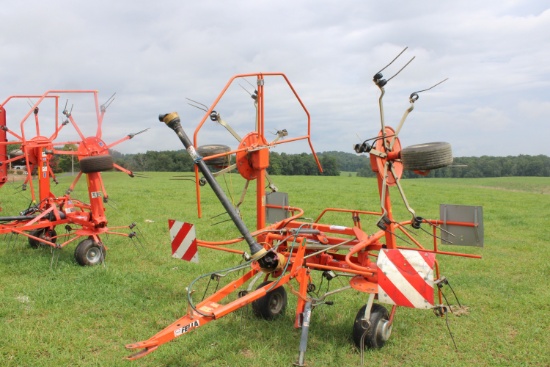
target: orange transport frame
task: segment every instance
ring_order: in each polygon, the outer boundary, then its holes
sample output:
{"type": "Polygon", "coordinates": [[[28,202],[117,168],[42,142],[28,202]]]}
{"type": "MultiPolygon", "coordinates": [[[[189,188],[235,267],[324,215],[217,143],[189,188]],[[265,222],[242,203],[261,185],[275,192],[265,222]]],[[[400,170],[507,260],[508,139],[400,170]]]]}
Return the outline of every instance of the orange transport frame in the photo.
{"type": "MultiPolygon", "coordinates": [[[[99,105],[97,90],[50,90],[41,95],[18,95],[10,96],[0,104],[0,188],[7,180],[7,168],[10,163],[24,159],[28,173],[23,184],[24,191],[29,186],[31,205],[17,216],[9,217],[0,217],[0,234],[13,233],[27,237],[31,246],[47,245],[59,249],[83,237],[83,241],[91,240],[99,251],[107,250],[98,236],[102,234],[111,234],[129,237],[133,235],[112,230],[125,227],[108,228],[104,204],[108,198],[101,175],[101,171],[115,168],[128,174],[133,177],[133,173],[113,163],[108,150],[115,145],[132,138],[135,134],[130,134],[112,144],[106,144],[102,139],[102,123],[106,109],[105,105],[99,105]],[[94,103],[97,123],[95,136],[85,137],[70,110],[61,110],[59,104],[60,96],[75,95],[91,95],[94,103]],[[51,163],[54,155],[72,155],[77,157],[82,167],[87,161],[89,166],[86,172],[79,172],[64,196],[57,196],[51,192],[51,181],[57,182],[51,163]],[[11,100],[37,100],[19,122],[19,133],[7,127],[6,106],[11,100]],[[53,101],[53,133],[49,136],[44,135],[45,129],[41,129],[40,108],[45,101],[53,101]],[[82,202],[69,196],[84,173],[86,178],[89,203],[82,202]],[[73,141],[58,141],[58,136],[62,129],[69,124],[73,127],[80,139],[73,141]],[[7,145],[19,144],[20,148],[12,158],[7,156],[7,145]],[[79,147],[76,151],[66,151],[55,148],[67,144],[73,144],[79,147]],[[58,235],[54,228],[60,225],[64,225],[72,230],[58,235]],[[59,115],[65,115],[65,121],[60,122],[59,115]],[[7,135],[15,139],[8,142],[7,135]],[[35,188],[38,183],[38,196],[35,188]]],[[[89,255],[98,253],[91,251],[89,255]]]]}
{"type": "MultiPolygon", "coordinates": [[[[307,135],[276,142],[280,144],[300,140],[307,140],[316,163],[320,165],[310,140],[311,123],[309,113],[286,76],[281,73],[239,74],[232,77],[207,111],[194,132],[192,150],[199,145],[198,136],[204,124],[229,87],[236,79],[255,76],[257,83],[257,102],[258,114],[257,129],[248,135],[254,136],[253,144],[247,145],[241,143],[238,148],[225,153],[203,158],[205,162],[223,155],[244,154],[250,164],[247,176],[257,180],[256,201],[257,229],[250,234],[267,250],[276,252],[279,257],[279,265],[274,269],[263,269],[258,261],[249,261],[248,272],[198,303],[193,305],[191,300],[186,314],[147,340],[129,344],[125,347],[138,352],[126,358],[133,360],[140,358],[154,351],[161,345],[259,300],[284,285],[298,300],[295,312],[294,327],[303,327],[304,313],[309,304],[321,304],[324,298],[340,291],[352,289],[370,297],[378,298],[378,270],[376,259],[381,249],[410,249],[438,254],[478,258],[478,255],[440,251],[437,246],[436,230],[442,222],[438,220],[423,219],[414,225],[425,224],[433,229],[433,244],[423,246],[410,231],[412,220],[396,221],[393,217],[390,196],[390,188],[398,183],[402,170],[400,159],[401,144],[393,130],[387,126],[385,134],[381,133],[376,148],[378,155],[371,155],[371,165],[377,174],[381,208],[377,211],[371,211],[337,208],[326,208],[314,222],[299,221],[304,211],[296,207],[265,205],[265,177],[269,162],[269,150],[274,144],[267,143],[265,135],[264,106],[264,78],[269,77],[283,77],[307,115],[307,135]],[[349,286],[327,294],[320,300],[312,299],[308,292],[312,271],[329,271],[350,276],[349,286]],[[349,213],[353,223],[349,226],[324,224],[321,219],[330,212],[349,213]],[[265,207],[284,209],[292,215],[274,224],[266,225],[265,207]],[[234,295],[259,274],[263,274],[264,280],[272,279],[271,283],[263,285],[252,291],[240,293],[236,299],[230,301],[227,296],[234,295]],[[364,231],[361,224],[364,217],[385,218],[388,225],[369,234],[364,231]],[[409,240],[404,248],[397,243],[404,236],[409,240]]],[[[244,254],[244,252],[227,246],[243,242],[243,237],[220,241],[210,241],[198,240],[198,245],[207,248],[244,254]]],[[[198,215],[201,216],[199,177],[199,169],[195,168],[198,215]]],[[[391,326],[397,306],[392,306],[388,321],[391,326]]],[[[435,263],[435,278],[440,279],[439,266],[435,263]]],[[[455,223],[460,226],[476,226],[476,223],[455,223]]],[[[439,304],[443,302],[439,289],[439,304]]]]}

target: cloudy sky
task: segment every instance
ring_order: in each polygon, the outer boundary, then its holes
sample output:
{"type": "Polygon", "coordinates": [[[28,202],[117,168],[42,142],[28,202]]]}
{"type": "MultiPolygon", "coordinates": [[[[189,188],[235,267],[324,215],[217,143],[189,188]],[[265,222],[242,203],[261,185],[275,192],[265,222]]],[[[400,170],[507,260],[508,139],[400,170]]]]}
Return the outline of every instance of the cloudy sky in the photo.
{"type": "MultiPolygon", "coordinates": [[[[408,97],[412,92],[429,87],[446,78],[450,79],[430,91],[422,93],[399,135],[403,146],[435,141],[450,141],[455,156],[550,154],[550,4],[546,1],[493,0],[481,1],[449,1],[291,0],[189,1],[185,0],[119,1],[20,0],[7,2],[0,9],[0,103],[12,95],[39,95],[48,90],[98,89],[101,104],[116,92],[115,101],[108,107],[103,126],[103,139],[108,143],[146,128],[150,130],[115,148],[124,153],[181,149],[181,144],[175,135],[157,120],[158,113],[178,111],[188,135],[192,135],[204,112],[187,104],[189,98],[210,106],[232,75],[265,72],[281,72],[286,75],[311,114],[313,144],[317,152],[334,150],[352,152],[352,145],[376,135],[380,128],[378,102],[379,91],[372,81],[372,76],[407,46],[407,51],[383,73],[388,79],[414,56],[413,62],[387,84],[384,100],[386,124],[396,127],[409,104],[408,97]]],[[[266,131],[287,129],[290,137],[304,134],[306,117],[279,77],[266,80],[266,131]]],[[[242,135],[254,129],[254,107],[248,93],[253,91],[254,77],[235,83],[216,110],[242,135]]],[[[70,95],[62,97],[62,108],[67,100],[76,121],[94,134],[94,121],[86,121],[87,111],[93,102],[70,95]]],[[[200,142],[234,145],[235,140],[214,123],[208,120],[200,134],[200,142]]],[[[9,128],[19,132],[20,121],[35,99],[7,103],[9,128]]],[[[308,151],[306,144],[279,145],[277,151],[308,151]]],[[[39,116],[45,125],[52,117],[45,105],[39,116]]]]}

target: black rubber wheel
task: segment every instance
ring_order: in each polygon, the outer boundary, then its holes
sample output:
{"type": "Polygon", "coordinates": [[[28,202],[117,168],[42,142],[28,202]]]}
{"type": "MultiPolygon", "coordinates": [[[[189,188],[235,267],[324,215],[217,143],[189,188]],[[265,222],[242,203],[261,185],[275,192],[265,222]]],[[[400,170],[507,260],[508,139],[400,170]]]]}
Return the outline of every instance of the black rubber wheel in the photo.
{"type": "Polygon", "coordinates": [[[106,171],[113,169],[113,158],[109,155],[101,155],[97,156],[91,156],[82,158],[79,162],[80,164],[80,170],[84,173],[90,173],[106,171]]]}
{"type": "MultiPolygon", "coordinates": [[[[287,303],[287,294],[284,288],[281,286],[266,293],[266,295],[253,302],[252,303],[252,309],[254,314],[258,317],[260,317],[266,320],[273,320],[279,316],[284,315],[286,309],[287,303]]],[[[269,280],[260,284],[257,289],[271,283],[269,280]]]]}
{"type": "Polygon", "coordinates": [[[382,347],[389,338],[391,331],[391,326],[389,323],[389,314],[386,308],[378,304],[373,304],[371,310],[369,321],[363,320],[365,313],[366,305],[359,310],[355,319],[353,327],[353,340],[357,348],[361,349],[362,346],[373,349],[382,347]],[[362,342],[363,334],[364,335],[363,344],[362,342]]]}
{"type": "MultiPolygon", "coordinates": [[[[197,148],[197,153],[203,158],[218,154],[225,153],[229,152],[232,149],[228,146],[224,145],[204,145],[197,148]]],[[[228,155],[209,160],[204,161],[207,165],[214,166],[228,166],[230,162],[230,156],[228,155]]]]}
{"type": "Polygon", "coordinates": [[[407,147],[401,150],[401,158],[404,168],[408,170],[418,170],[420,171],[429,170],[449,166],[453,161],[451,145],[445,142],[434,142],[430,143],[420,144],[407,147]]]}
{"type": "Polygon", "coordinates": [[[80,242],[77,246],[75,250],[74,256],[77,263],[83,266],[93,266],[99,264],[103,262],[105,258],[105,251],[104,247],[93,241],[93,240],[89,238],[80,242]]]}
{"type": "MultiPolygon", "coordinates": [[[[28,233],[34,236],[51,242],[56,243],[57,237],[56,239],[57,234],[55,230],[53,229],[38,229],[30,232],[28,233]]],[[[39,248],[42,244],[43,243],[39,241],[29,237],[28,241],[31,248],[35,249],[39,248]]]]}

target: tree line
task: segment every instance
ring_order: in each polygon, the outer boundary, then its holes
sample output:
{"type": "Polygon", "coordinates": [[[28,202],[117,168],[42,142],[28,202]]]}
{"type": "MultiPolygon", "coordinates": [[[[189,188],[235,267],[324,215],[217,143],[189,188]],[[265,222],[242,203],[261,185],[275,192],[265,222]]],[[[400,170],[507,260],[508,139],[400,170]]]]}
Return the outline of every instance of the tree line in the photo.
{"type": "MultiPolygon", "coordinates": [[[[490,156],[472,157],[455,157],[452,165],[431,171],[427,176],[422,176],[410,171],[404,171],[403,178],[431,177],[452,178],[473,178],[519,176],[527,176],[550,177],[550,157],[543,155],[520,155],[501,157],[490,156]]],[[[274,175],[317,175],[338,176],[343,172],[363,177],[375,177],[371,167],[368,153],[359,155],[351,153],[335,151],[328,151],[317,154],[324,172],[320,174],[312,153],[291,154],[274,152],[270,152],[270,166],[267,173],[274,175]]],[[[189,172],[193,170],[194,163],[189,155],[185,150],[170,151],[149,151],[145,153],[125,154],[113,150],[110,152],[116,164],[136,172],[155,171],[176,172],[189,172]]],[[[69,155],[56,155],[50,162],[56,172],[70,172],[79,170],[78,159],[69,155]]],[[[63,147],[63,150],[77,150],[77,145],[70,144],[63,147]]],[[[10,152],[19,147],[9,146],[10,152]]]]}
{"type": "MultiPolygon", "coordinates": [[[[496,177],[527,176],[550,177],[550,157],[543,155],[521,155],[517,156],[498,157],[494,156],[468,157],[454,157],[452,165],[442,168],[430,171],[428,175],[424,176],[418,174],[411,171],[404,171],[402,178],[436,177],[443,178],[473,178],[496,177]]],[[[370,177],[374,176],[369,164],[360,168],[357,176],[370,177]]]]}
{"type": "MultiPolygon", "coordinates": [[[[188,153],[184,150],[176,151],[147,151],[146,153],[130,154],[123,154],[113,151],[112,154],[114,161],[125,168],[136,172],[145,171],[184,172],[192,171],[194,163],[188,153]]],[[[323,173],[319,172],[317,165],[312,155],[304,153],[298,154],[291,154],[272,152],[270,154],[270,166],[267,173],[274,175],[317,175],[340,176],[340,171],[337,159],[331,155],[319,154],[319,160],[323,168],[323,173]]]]}
{"type": "MultiPolygon", "coordinates": [[[[472,157],[455,157],[451,166],[433,170],[426,176],[422,176],[410,171],[404,171],[403,178],[433,177],[468,178],[519,176],[529,176],[550,177],[550,157],[543,155],[520,155],[501,157],[490,156],[472,157]]],[[[367,154],[360,155],[344,152],[330,151],[317,154],[323,169],[323,173],[319,172],[313,155],[309,153],[290,154],[274,152],[270,152],[270,166],[267,173],[274,175],[320,175],[337,176],[344,172],[363,177],[375,177],[370,165],[370,160],[367,154]]],[[[113,151],[113,157],[118,164],[133,171],[161,171],[180,172],[193,170],[193,162],[185,150],[176,151],[149,151],[145,153],[131,154],[123,154],[113,151]]]]}

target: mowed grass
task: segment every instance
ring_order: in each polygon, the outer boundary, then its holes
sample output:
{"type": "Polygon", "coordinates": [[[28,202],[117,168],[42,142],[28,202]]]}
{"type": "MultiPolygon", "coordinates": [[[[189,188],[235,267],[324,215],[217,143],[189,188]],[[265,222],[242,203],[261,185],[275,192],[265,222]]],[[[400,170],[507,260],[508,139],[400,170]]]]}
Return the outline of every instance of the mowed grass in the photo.
{"type": "MultiPolygon", "coordinates": [[[[103,175],[110,200],[107,211],[110,226],[138,223],[142,243],[113,235],[102,238],[109,248],[105,266],[80,267],[73,258],[75,243],[52,253],[50,248],[30,249],[25,238],[0,237],[0,366],[288,366],[297,361],[300,331],[293,328],[295,296],[289,294],[289,306],[284,317],[270,322],[256,319],[249,308],[242,309],[162,346],[152,354],[133,362],[122,359],[129,354],[124,345],[147,339],[184,314],[187,307],[185,287],[199,275],[238,264],[242,260],[236,255],[200,249],[200,264],[193,264],[171,258],[167,220],[171,218],[196,223],[199,237],[212,240],[232,238],[238,235],[231,222],[216,223],[228,219],[221,206],[207,187],[203,188],[203,219],[197,219],[193,181],[170,179],[181,174],[149,173],[147,179],[129,178],[122,174],[109,172],[103,175]]],[[[435,317],[431,311],[400,308],[396,315],[392,336],[383,349],[365,351],[365,365],[382,366],[550,366],[549,292],[548,287],[550,249],[550,178],[496,178],[492,179],[416,179],[402,181],[409,202],[419,216],[437,219],[440,203],[484,206],[485,248],[444,247],[447,249],[482,254],[482,260],[438,256],[442,272],[449,280],[461,303],[469,307],[469,313],[459,317],[450,314],[447,320],[458,349],[454,348],[445,319],[435,317]]],[[[333,296],[334,306],[320,306],[313,311],[306,360],[308,366],[360,366],[360,356],[351,339],[352,324],[356,314],[367,298],[365,294],[349,291],[333,296]]],[[[290,205],[305,208],[305,217],[315,218],[326,206],[378,211],[379,203],[375,180],[355,177],[275,177],[279,190],[290,194],[290,205]]],[[[16,183],[9,183],[0,190],[1,215],[15,215],[28,205],[28,197],[20,192],[16,183]]],[[[247,225],[254,227],[253,207],[255,189],[253,182],[243,205],[243,214],[247,225]]],[[[242,178],[232,175],[220,180],[238,202],[243,185],[242,178]]],[[[392,192],[395,217],[405,219],[409,217],[397,192],[392,192]]],[[[326,219],[335,224],[352,225],[349,215],[334,215],[326,219]]],[[[60,184],[52,189],[60,196],[70,183],[71,177],[59,177],[60,184]]],[[[377,230],[374,218],[363,218],[362,225],[367,234],[377,230]]],[[[85,188],[82,182],[73,195],[87,201],[85,188]]],[[[345,279],[335,278],[330,289],[345,285],[345,279]]],[[[444,291],[452,304],[457,304],[448,288],[444,291]]],[[[201,284],[196,299],[200,300],[205,284],[201,284]]]]}

